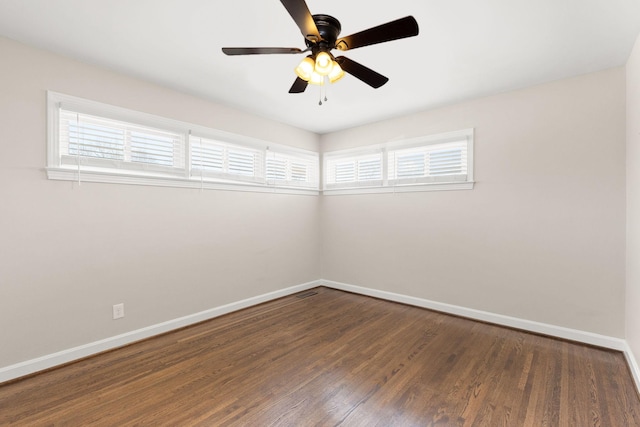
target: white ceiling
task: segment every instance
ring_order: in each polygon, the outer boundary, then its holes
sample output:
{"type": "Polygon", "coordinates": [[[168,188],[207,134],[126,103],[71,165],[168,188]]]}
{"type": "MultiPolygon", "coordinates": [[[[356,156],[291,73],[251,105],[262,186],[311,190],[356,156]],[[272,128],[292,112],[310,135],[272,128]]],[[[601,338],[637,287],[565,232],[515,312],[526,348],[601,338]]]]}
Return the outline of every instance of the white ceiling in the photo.
{"type": "Polygon", "coordinates": [[[419,23],[420,33],[417,37],[356,49],[343,54],[391,78],[385,86],[375,90],[349,75],[328,88],[329,102],[318,106],[319,87],[309,86],[304,94],[287,94],[295,78],[294,69],[303,55],[224,56],[220,48],[255,46],[306,48],[299,30],[279,0],[0,0],[0,35],[90,63],[96,64],[317,133],[324,133],[464,100],[618,66],[624,65],[640,29],[640,0],[398,0],[383,2],[360,0],[306,0],[311,13],[329,14],[341,20],[343,36],[412,14],[419,23]]]}

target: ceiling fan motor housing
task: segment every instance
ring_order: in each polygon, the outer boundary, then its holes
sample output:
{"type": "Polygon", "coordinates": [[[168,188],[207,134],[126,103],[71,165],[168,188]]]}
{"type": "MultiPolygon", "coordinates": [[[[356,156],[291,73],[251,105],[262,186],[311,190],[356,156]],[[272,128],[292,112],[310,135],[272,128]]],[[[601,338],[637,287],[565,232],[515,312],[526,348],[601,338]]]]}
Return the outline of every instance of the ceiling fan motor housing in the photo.
{"type": "Polygon", "coordinates": [[[305,38],[306,45],[311,48],[314,55],[318,51],[325,51],[327,52],[336,47],[335,44],[341,31],[341,24],[337,19],[331,16],[322,14],[317,14],[312,16],[316,25],[318,32],[321,37],[321,40],[316,42],[305,38]]]}

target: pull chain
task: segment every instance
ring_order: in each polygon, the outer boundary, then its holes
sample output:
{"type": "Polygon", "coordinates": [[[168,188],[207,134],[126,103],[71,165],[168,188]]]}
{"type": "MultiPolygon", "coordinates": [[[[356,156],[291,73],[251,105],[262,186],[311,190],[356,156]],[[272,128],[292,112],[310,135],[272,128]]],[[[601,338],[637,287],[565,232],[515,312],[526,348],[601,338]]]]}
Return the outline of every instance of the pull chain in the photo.
{"type": "Polygon", "coordinates": [[[328,99],[326,95],[326,90],[325,81],[326,77],[323,77],[322,84],[321,82],[320,89],[320,95],[319,106],[322,106],[323,104],[323,99],[326,103],[328,100],[328,99]]]}

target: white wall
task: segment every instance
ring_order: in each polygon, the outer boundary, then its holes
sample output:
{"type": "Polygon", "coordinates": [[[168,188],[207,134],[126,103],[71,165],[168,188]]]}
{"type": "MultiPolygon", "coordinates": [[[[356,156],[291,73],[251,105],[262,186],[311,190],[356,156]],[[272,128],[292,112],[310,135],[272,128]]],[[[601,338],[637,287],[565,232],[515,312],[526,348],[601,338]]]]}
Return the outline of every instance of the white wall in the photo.
{"type": "Polygon", "coordinates": [[[336,281],[620,338],[624,337],[625,249],[625,70],[619,68],[463,103],[323,136],[320,145],[327,151],[475,127],[475,176],[477,183],[474,190],[419,193],[325,196],[322,201],[323,278],[336,281]]]}
{"type": "MultiPolygon", "coordinates": [[[[625,337],[625,69],[615,69],[419,113],[321,137],[99,68],[79,63],[0,38],[0,57],[4,66],[0,67],[0,305],[0,367],[320,278],[617,337],[625,337]],[[163,188],[50,181],[45,176],[46,149],[45,90],[51,90],[275,142],[328,151],[473,127],[476,131],[476,188],[470,191],[315,197],[163,188]],[[127,306],[124,320],[111,321],[111,305],[121,302],[127,306]]],[[[627,336],[636,354],[640,354],[640,290],[640,263],[628,263],[627,336]]],[[[637,116],[639,54],[637,45],[627,67],[627,115],[637,116]]],[[[640,150],[637,123],[627,119],[628,151],[640,150]]],[[[629,217],[638,216],[632,197],[640,182],[629,166],[629,217]]],[[[640,252],[640,238],[629,239],[629,255],[640,252]]],[[[629,221],[630,235],[640,236],[640,226],[629,221]]]]}
{"type": "Polygon", "coordinates": [[[639,36],[627,64],[626,73],[627,96],[626,101],[627,170],[627,241],[626,288],[626,338],[636,358],[636,362],[640,367],[640,38],[639,36]]]}
{"type": "Polygon", "coordinates": [[[316,150],[319,136],[147,83],[31,48],[0,37],[0,319],[0,367],[5,366],[258,295],[320,278],[319,202],[317,197],[165,188],[137,186],[64,182],[47,180],[44,170],[46,162],[46,89],[266,140],[316,150]],[[112,304],[125,302],[126,318],[115,321],[110,318],[112,304]]]}

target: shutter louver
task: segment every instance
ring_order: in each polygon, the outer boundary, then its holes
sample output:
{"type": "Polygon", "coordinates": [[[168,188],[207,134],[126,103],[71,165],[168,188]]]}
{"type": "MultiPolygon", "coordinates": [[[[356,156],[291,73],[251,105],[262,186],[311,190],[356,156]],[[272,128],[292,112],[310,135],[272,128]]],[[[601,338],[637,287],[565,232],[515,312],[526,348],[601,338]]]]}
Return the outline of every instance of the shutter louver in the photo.
{"type": "Polygon", "coordinates": [[[192,144],[191,163],[192,161],[191,170],[198,170],[218,172],[224,172],[224,151],[223,147],[209,144],[192,144]]]}
{"type": "Polygon", "coordinates": [[[318,157],[303,154],[268,151],[267,155],[266,166],[266,176],[268,184],[275,185],[297,187],[317,188],[318,182],[318,157]]]}
{"type": "Polygon", "coordinates": [[[248,151],[249,150],[228,150],[228,173],[247,176],[256,176],[256,154],[248,151]]]}
{"type": "Polygon", "coordinates": [[[370,154],[364,154],[353,156],[327,157],[325,167],[327,171],[326,180],[326,186],[329,188],[343,188],[369,186],[378,186],[382,184],[382,152],[378,152],[370,154]]]}
{"type": "Polygon", "coordinates": [[[89,121],[86,118],[80,119],[80,115],[69,111],[61,111],[61,124],[60,129],[62,145],[62,154],[66,154],[72,156],[89,157],[124,161],[125,134],[124,130],[115,128],[100,124],[98,120],[89,121]]]}
{"type": "Polygon", "coordinates": [[[334,166],[334,183],[348,183],[357,181],[356,168],[356,161],[346,161],[338,163],[334,166]]]}
{"type": "MultiPolygon", "coordinates": [[[[306,164],[298,162],[291,162],[291,181],[306,182],[310,181],[310,173],[309,169],[306,164]]],[[[315,184],[313,181],[311,184],[315,184]]]]}
{"type": "Polygon", "coordinates": [[[137,125],[130,123],[93,116],[65,110],[60,110],[59,129],[61,164],[76,164],[82,158],[82,164],[87,166],[137,170],[148,170],[160,172],[169,172],[174,174],[184,170],[184,142],[182,134],[137,125]]]}
{"type": "Polygon", "coordinates": [[[140,163],[155,164],[173,167],[176,156],[175,146],[178,141],[171,137],[157,133],[143,132],[132,131],[131,134],[131,161],[140,163]]]}
{"type": "Polygon", "coordinates": [[[264,180],[262,164],[264,160],[263,152],[259,150],[209,139],[191,136],[190,139],[191,161],[190,167],[192,176],[204,176],[229,180],[260,182],[264,180]]]}
{"type": "Polygon", "coordinates": [[[367,181],[380,180],[382,177],[382,166],[379,158],[374,158],[372,159],[363,159],[358,162],[358,181],[367,181]]]}
{"type": "Polygon", "coordinates": [[[268,158],[267,161],[267,180],[272,181],[278,180],[282,181],[286,180],[287,163],[284,159],[268,158]]]}
{"type": "Polygon", "coordinates": [[[418,153],[406,153],[398,155],[396,165],[397,173],[397,177],[400,178],[420,177],[425,175],[426,166],[425,161],[425,153],[416,152],[418,153]]]}
{"type": "Polygon", "coordinates": [[[444,143],[434,144],[411,148],[388,150],[388,180],[390,185],[405,185],[434,182],[463,181],[467,179],[467,141],[457,141],[444,143]]]}
{"type": "Polygon", "coordinates": [[[450,149],[436,150],[432,151],[429,156],[429,167],[430,175],[434,176],[439,175],[449,175],[466,173],[466,160],[463,155],[463,151],[461,147],[448,148],[450,149]]]}

